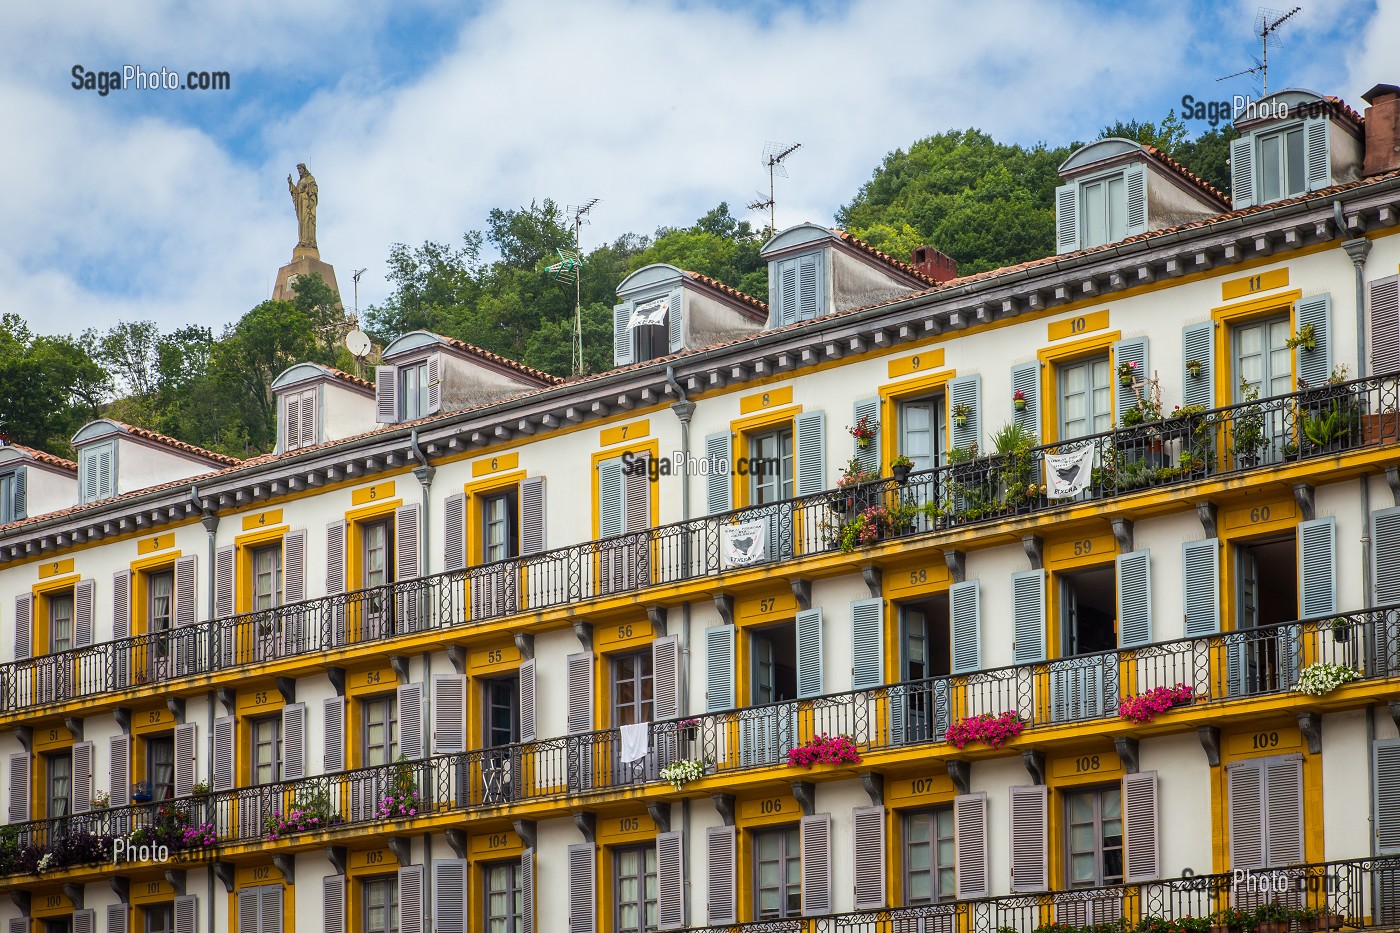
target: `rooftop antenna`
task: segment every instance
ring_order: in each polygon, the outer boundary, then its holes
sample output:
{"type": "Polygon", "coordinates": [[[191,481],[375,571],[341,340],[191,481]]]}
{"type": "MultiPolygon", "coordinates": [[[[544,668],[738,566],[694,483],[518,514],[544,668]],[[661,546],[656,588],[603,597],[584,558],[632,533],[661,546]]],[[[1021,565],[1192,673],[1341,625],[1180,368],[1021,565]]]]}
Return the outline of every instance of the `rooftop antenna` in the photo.
{"type": "Polygon", "coordinates": [[[568,267],[560,271],[561,278],[571,273],[576,289],[575,325],[573,339],[572,366],[574,376],[584,372],[583,342],[581,314],[581,259],[580,236],[581,226],[590,222],[587,217],[590,211],[598,202],[599,198],[593,198],[581,205],[568,207],[567,212],[572,218],[575,237],[573,255],[569,257],[564,251],[560,251],[561,262],[557,265],[568,267]]]}
{"type": "Polygon", "coordinates": [[[352,277],[353,281],[354,303],[354,308],[353,323],[358,324],[358,286],[361,275],[368,269],[366,267],[353,272],[352,277]]]}
{"type": "Polygon", "coordinates": [[[1244,75],[1259,73],[1262,87],[1261,96],[1267,96],[1267,55],[1270,36],[1275,36],[1275,46],[1281,45],[1281,41],[1276,35],[1279,28],[1288,20],[1303,9],[1298,5],[1286,12],[1261,7],[1256,14],[1253,33],[1261,39],[1261,57],[1254,59],[1256,66],[1216,79],[1220,82],[1244,75]]]}
{"type": "Polygon", "coordinates": [[[763,163],[768,169],[770,184],[769,194],[766,203],[755,202],[750,205],[751,209],[761,209],[766,205],[770,214],[770,232],[776,232],[775,217],[775,196],[774,179],[776,174],[785,178],[789,176],[784,164],[785,159],[801,147],[801,143],[786,145],[770,142],[765,143],[763,154],[763,163]]]}

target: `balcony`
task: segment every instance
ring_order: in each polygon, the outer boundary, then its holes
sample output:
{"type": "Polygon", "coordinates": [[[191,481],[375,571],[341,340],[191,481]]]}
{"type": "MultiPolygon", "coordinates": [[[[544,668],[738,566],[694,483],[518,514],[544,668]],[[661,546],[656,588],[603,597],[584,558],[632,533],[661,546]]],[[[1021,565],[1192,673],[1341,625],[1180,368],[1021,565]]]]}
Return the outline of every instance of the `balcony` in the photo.
{"type": "Polygon", "coordinates": [[[1153,489],[1172,489],[1316,461],[1322,474],[1338,456],[1400,443],[1400,374],[1316,388],[1008,453],[972,457],[898,480],[886,479],[664,526],[447,573],[307,601],[0,665],[0,712],[13,713],[292,658],[307,658],[358,646],[381,645],[391,654],[394,640],[424,632],[469,627],[603,597],[623,595],[892,540],[931,540],[966,527],[1053,512],[1096,500],[1111,500],[1153,489]],[[1078,480],[1056,457],[1078,455],[1090,478],[1073,497],[1050,496],[1059,484],[1078,480]]]}

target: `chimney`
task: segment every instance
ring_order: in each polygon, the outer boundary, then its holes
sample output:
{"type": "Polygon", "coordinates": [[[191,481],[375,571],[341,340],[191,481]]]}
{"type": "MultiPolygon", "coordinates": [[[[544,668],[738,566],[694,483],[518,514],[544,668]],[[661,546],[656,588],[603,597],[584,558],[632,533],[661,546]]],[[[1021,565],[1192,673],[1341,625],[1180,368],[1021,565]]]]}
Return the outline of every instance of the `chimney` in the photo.
{"type": "Polygon", "coordinates": [[[1400,87],[1387,84],[1379,84],[1362,96],[1368,105],[1365,114],[1365,153],[1362,175],[1371,176],[1400,168],[1400,87]]]}
{"type": "Polygon", "coordinates": [[[939,283],[945,282],[957,277],[957,264],[955,260],[930,246],[922,246],[913,249],[911,263],[917,271],[939,283]]]}

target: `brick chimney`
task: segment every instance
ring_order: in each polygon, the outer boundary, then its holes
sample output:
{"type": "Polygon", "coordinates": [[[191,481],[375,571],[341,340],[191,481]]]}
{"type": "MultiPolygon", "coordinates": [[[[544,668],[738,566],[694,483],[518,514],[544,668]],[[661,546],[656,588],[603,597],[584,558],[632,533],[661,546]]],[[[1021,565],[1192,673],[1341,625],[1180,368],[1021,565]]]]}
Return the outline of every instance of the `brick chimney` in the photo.
{"type": "Polygon", "coordinates": [[[919,272],[939,283],[953,279],[957,277],[957,264],[955,260],[930,246],[922,246],[913,249],[911,263],[919,272]]]}
{"type": "Polygon", "coordinates": [[[1368,105],[1365,114],[1365,153],[1362,174],[1367,177],[1400,168],[1400,87],[1387,84],[1379,84],[1362,96],[1368,105]]]}

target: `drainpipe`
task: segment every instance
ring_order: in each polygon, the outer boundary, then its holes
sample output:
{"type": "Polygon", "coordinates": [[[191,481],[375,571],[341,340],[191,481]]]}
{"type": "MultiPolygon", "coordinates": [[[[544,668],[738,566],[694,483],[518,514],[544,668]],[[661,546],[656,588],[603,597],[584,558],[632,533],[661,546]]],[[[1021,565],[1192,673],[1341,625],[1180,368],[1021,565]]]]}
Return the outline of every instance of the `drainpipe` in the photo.
{"type": "MultiPolygon", "coordinates": [[[[690,458],[690,421],[696,406],[694,402],[689,401],[683,388],[676,378],[673,366],[668,365],[666,369],[667,384],[674,390],[679,399],[670,406],[681,424],[681,455],[684,463],[688,463],[690,458]]],[[[682,662],[678,667],[680,702],[680,708],[690,715],[689,696],[689,668],[692,622],[691,605],[688,600],[682,604],[682,623],[680,635],[680,650],[682,662]]],[[[691,800],[687,797],[682,800],[682,829],[686,847],[690,846],[692,841],[691,824],[691,800]]],[[[690,483],[688,474],[682,471],[680,475],[682,486],[682,521],[687,522],[691,516],[690,509],[690,483]]],[[[687,567],[690,561],[688,534],[683,537],[682,555],[687,567]]],[[[688,871],[685,879],[686,895],[683,899],[684,906],[691,904],[691,883],[688,871]]],[[[693,863],[693,859],[688,858],[683,862],[687,866],[693,863]]]]}
{"type": "MultiPolygon", "coordinates": [[[[210,621],[210,645],[212,649],[216,643],[217,636],[213,622],[215,614],[215,597],[214,586],[216,541],[215,534],[220,521],[217,512],[204,509],[196,484],[191,484],[190,503],[202,514],[201,523],[206,531],[207,542],[206,575],[207,617],[210,621]]],[[[216,693],[212,689],[206,693],[206,761],[213,762],[213,725],[215,718],[216,693]]],[[[206,908],[208,929],[216,929],[215,878],[212,867],[206,870],[206,908]]],[[[205,778],[212,783],[212,773],[205,778]]]]}
{"type": "MultiPolygon", "coordinates": [[[[412,470],[421,487],[420,544],[420,576],[427,576],[429,572],[430,541],[429,526],[430,489],[436,470],[429,462],[419,443],[418,428],[413,428],[410,437],[410,448],[420,465],[412,470]]],[[[427,652],[423,656],[422,693],[423,725],[424,733],[421,737],[426,760],[431,758],[432,718],[432,652],[427,652]]],[[[425,833],[424,903],[430,903],[431,887],[431,836],[425,833]]],[[[420,612],[424,612],[429,601],[424,599],[420,612]]]]}
{"type": "MultiPolygon", "coordinates": [[[[1363,236],[1343,241],[1342,246],[1353,263],[1354,271],[1357,378],[1363,378],[1367,376],[1365,322],[1364,266],[1371,247],[1371,242],[1363,236]]],[[[1363,589],[1363,602],[1368,603],[1372,598],[1372,583],[1370,521],[1371,511],[1369,489],[1369,475],[1363,475],[1359,481],[1360,502],[1363,521],[1361,542],[1362,548],[1361,572],[1363,589]]],[[[1333,200],[1334,218],[1340,232],[1346,232],[1341,202],[1333,200]]]]}

